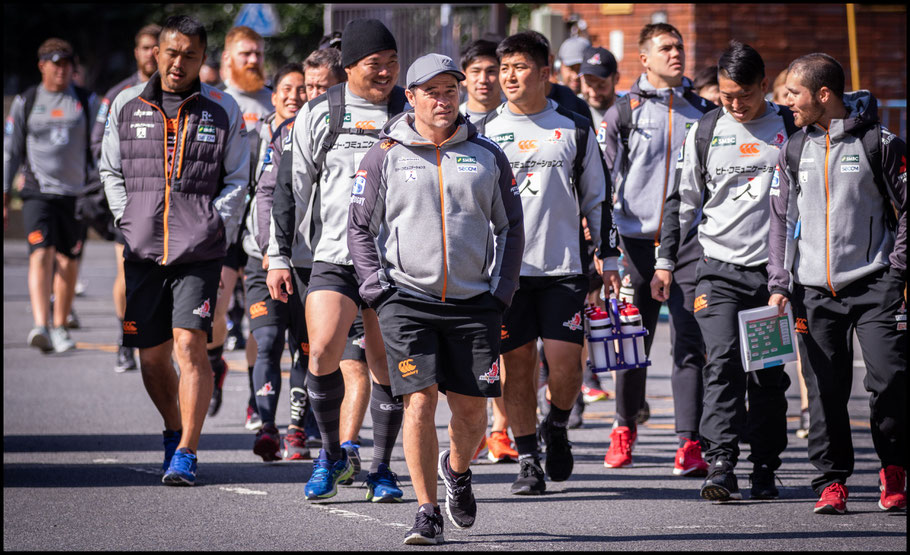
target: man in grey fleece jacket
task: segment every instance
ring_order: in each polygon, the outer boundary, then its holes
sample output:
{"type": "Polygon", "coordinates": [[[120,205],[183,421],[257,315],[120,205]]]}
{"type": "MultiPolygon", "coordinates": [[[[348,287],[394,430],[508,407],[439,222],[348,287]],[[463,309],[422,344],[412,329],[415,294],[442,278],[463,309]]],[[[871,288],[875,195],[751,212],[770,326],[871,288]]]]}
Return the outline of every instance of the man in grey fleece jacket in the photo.
{"type": "Polygon", "coordinates": [[[439,391],[445,393],[452,415],[449,430],[452,448],[439,454],[438,472],[447,486],[446,508],[450,519],[459,529],[473,526],[477,508],[471,488],[470,462],[486,427],[486,398],[501,396],[498,362],[501,316],[517,288],[524,243],[522,206],[509,163],[501,149],[482,135],[458,113],[458,81],[465,79],[450,58],[433,53],[417,59],[409,69],[407,98],[416,109],[393,118],[384,128],[379,142],[368,151],[357,173],[352,193],[347,238],[364,301],[377,310],[388,359],[393,394],[404,396],[404,450],[419,506],[415,526],[404,539],[406,544],[434,544],[443,540],[434,469],[438,448],[434,417],[439,391]]]}
{"type": "Polygon", "coordinates": [[[876,101],[867,90],[844,94],[844,71],[838,62],[827,54],[812,53],[791,62],[785,84],[796,124],[806,130],[791,137],[790,142],[800,140],[798,154],[788,157],[788,145],[783,148],[772,186],[769,264],[770,304],[782,307],[791,300],[810,410],[808,457],[821,474],[811,482],[820,498],[814,509],[815,513],[842,514],[846,511],[846,480],[853,472],[854,458],[847,404],[853,379],[852,331],[856,330],[866,367],[865,387],[870,393],[870,421],[874,446],[882,465],[880,509],[899,510],[906,507],[907,408],[906,304],[903,293],[906,282],[906,143],[878,124],[876,101]],[[893,203],[897,210],[896,222],[890,218],[893,203]]]}

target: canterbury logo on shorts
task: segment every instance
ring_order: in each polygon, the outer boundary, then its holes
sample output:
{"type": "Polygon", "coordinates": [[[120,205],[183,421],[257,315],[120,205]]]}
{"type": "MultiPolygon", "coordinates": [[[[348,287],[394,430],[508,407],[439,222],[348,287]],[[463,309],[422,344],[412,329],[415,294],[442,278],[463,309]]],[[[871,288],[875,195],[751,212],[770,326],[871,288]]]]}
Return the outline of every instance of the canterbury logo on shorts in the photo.
{"type": "Polygon", "coordinates": [[[697,297],[694,302],[694,312],[697,312],[707,307],[708,303],[706,298],[706,294],[702,294],[697,297]]]}
{"type": "Polygon", "coordinates": [[[135,321],[124,321],[122,325],[123,333],[125,334],[134,335],[138,333],[138,330],[135,321]]]}
{"type": "Polygon", "coordinates": [[[268,311],[265,300],[251,305],[249,310],[251,319],[266,315],[268,314],[268,311]]]}
{"type": "Polygon", "coordinates": [[[44,241],[44,236],[40,230],[36,230],[29,233],[28,237],[27,237],[29,244],[33,245],[38,244],[44,241]]]}
{"type": "Polygon", "coordinates": [[[408,377],[418,373],[417,367],[413,363],[413,358],[409,358],[402,361],[397,365],[402,377],[408,377]]]}
{"type": "Polygon", "coordinates": [[[795,323],[795,330],[797,333],[808,334],[807,318],[796,318],[795,323]]]}

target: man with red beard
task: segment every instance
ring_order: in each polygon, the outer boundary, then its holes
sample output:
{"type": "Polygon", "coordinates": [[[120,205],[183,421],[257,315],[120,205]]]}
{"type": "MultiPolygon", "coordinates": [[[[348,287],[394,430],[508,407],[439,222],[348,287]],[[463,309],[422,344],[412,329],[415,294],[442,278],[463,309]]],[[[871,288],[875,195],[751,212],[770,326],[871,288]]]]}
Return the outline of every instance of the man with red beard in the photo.
{"type": "MultiPolygon", "coordinates": [[[[264,39],[254,30],[245,26],[236,26],[226,34],[221,63],[225,76],[225,92],[234,98],[240,107],[248,132],[257,137],[262,125],[263,118],[273,112],[272,91],[266,87],[263,66],[264,39]]],[[[238,237],[228,237],[229,246],[222,270],[221,281],[223,286],[220,290],[213,322],[213,342],[207,345],[208,355],[215,374],[215,387],[208,414],[214,416],[220,408],[223,382],[228,368],[222,356],[227,333],[226,317],[231,297],[237,284],[240,270],[248,260],[238,237]]],[[[256,356],[256,342],[252,339],[247,347],[247,358],[251,393],[247,411],[246,428],[253,430],[258,429],[261,425],[253,392],[252,374],[256,356]]],[[[253,150],[251,154],[251,168],[255,168],[259,153],[253,150]]],[[[258,141],[250,141],[253,149],[258,141]]]]}

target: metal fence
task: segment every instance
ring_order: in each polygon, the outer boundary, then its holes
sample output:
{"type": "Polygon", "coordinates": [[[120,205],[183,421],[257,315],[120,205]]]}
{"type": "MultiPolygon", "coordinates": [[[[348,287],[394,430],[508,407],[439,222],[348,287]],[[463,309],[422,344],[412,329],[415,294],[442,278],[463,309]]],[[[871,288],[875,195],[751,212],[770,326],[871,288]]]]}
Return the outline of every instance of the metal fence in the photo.
{"type": "Polygon", "coordinates": [[[373,18],[382,21],[396,38],[402,70],[397,84],[404,86],[406,69],[414,59],[428,53],[434,52],[450,56],[459,64],[460,51],[466,44],[487,34],[502,35],[506,25],[504,4],[325,4],[324,19],[324,32],[341,31],[349,20],[360,18],[373,18]]]}

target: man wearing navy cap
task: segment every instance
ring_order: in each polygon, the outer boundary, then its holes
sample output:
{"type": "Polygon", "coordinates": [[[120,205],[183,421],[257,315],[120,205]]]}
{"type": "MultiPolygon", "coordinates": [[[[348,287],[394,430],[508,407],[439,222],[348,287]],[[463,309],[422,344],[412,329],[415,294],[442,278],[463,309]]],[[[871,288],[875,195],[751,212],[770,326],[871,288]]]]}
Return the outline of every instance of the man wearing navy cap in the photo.
{"type": "Polygon", "coordinates": [[[590,107],[595,124],[601,122],[608,108],[613,104],[615,98],[615,87],[619,79],[616,59],[610,51],[601,47],[589,47],[585,49],[578,74],[581,82],[581,94],[590,107]]]}

